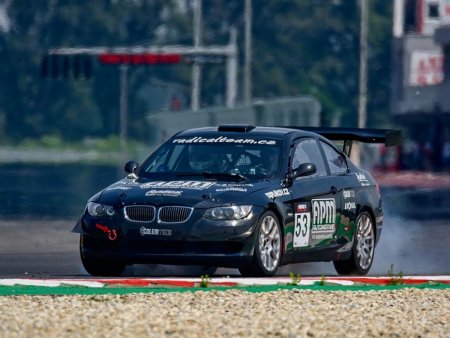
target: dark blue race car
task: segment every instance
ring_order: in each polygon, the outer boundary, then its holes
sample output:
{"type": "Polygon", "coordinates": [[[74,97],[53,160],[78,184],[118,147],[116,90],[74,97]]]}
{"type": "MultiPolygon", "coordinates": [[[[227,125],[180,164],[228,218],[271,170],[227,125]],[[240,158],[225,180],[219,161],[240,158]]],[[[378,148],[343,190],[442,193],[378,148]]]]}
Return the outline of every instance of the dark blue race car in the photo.
{"type": "Polygon", "coordinates": [[[121,274],[127,265],[150,263],[238,268],[243,276],[269,276],[274,274],[279,266],[295,262],[332,261],[339,274],[366,274],[371,267],[376,244],[380,237],[383,223],[383,214],[379,188],[371,175],[353,164],[348,157],[353,141],[378,142],[393,145],[399,142],[400,132],[391,130],[319,128],[259,127],[244,125],[225,125],[179,132],[163,144],[140,165],[132,161],[125,163],[127,176],[91,197],[82,216],[73,231],[80,233],[80,254],[85,269],[92,275],[116,276],[121,274]],[[339,148],[331,140],[341,143],[339,148]]]}

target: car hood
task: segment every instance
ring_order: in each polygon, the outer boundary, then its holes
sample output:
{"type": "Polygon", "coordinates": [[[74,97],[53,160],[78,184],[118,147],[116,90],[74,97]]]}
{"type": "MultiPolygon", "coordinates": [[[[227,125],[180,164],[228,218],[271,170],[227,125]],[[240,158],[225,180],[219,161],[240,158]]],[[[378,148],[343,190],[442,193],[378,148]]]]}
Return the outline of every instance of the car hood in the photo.
{"type": "MultiPolygon", "coordinates": [[[[235,182],[216,180],[158,180],[125,178],[113,184],[102,191],[100,195],[97,195],[96,201],[112,205],[150,204],[156,206],[168,204],[172,204],[196,207],[208,207],[216,205],[224,205],[230,203],[246,203],[250,195],[258,191],[267,189],[275,185],[274,181],[255,181],[235,182]]],[[[256,199],[251,198],[251,204],[255,204],[256,199]]]]}

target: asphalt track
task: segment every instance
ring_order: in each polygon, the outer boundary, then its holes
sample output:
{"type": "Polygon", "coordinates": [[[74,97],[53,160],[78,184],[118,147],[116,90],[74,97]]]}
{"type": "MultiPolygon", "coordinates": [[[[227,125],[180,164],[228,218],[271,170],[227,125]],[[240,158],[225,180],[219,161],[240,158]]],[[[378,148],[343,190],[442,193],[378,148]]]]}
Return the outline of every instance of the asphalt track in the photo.
{"type": "MultiPolygon", "coordinates": [[[[91,278],[82,267],[78,252],[78,235],[70,232],[76,220],[58,220],[32,219],[30,220],[0,220],[0,278],[40,278],[87,279],[91,278]]],[[[450,221],[446,220],[421,221],[409,220],[387,215],[385,219],[385,226],[376,253],[370,276],[385,276],[393,264],[393,272],[412,276],[429,275],[450,275],[450,237],[448,233],[450,226],[450,221]]],[[[196,277],[210,272],[201,267],[186,266],[145,265],[136,265],[125,270],[126,276],[141,277],[196,277]]],[[[290,272],[304,276],[336,276],[332,263],[328,262],[306,263],[285,266],[279,269],[278,276],[289,276],[290,272]]],[[[235,269],[217,269],[215,276],[220,277],[226,276],[239,277],[239,272],[235,269]]]]}

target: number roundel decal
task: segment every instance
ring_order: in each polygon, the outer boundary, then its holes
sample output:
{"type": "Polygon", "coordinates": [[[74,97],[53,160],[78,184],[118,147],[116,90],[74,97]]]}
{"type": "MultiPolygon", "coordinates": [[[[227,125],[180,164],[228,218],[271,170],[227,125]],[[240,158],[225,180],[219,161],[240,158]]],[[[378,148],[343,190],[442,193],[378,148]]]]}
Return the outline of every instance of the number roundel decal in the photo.
{"type": "Polygon", "coordinates": [[[303,247],[308,246],[309,242],[309,236],[311,220],[311,214],[308,212],[301,213],[295,214],[295,223],[294,236],[293,247],[303,247]]]}

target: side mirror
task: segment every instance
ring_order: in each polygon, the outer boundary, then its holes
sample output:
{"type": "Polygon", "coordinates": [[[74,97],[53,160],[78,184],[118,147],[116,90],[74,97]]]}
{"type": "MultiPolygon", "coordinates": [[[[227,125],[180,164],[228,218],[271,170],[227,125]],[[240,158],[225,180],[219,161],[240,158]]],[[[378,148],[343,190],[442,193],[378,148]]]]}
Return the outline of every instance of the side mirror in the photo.
{"type": "Polygon", "coordinates": [[[137,162],[133,161],[127,161],[124,167],[125,172],[129,173],[130,174],[135,172],[139,166],[139,164],[137,162]]]}
{"type": "Polygon", "coordinates": [[[294,179],[298,177],[302,177],[312,175],[316,173],[317,169],[316,165],[312,163],[303,163],[294,170],[293,169],[292,175],[292,179],[294,179]]]}

